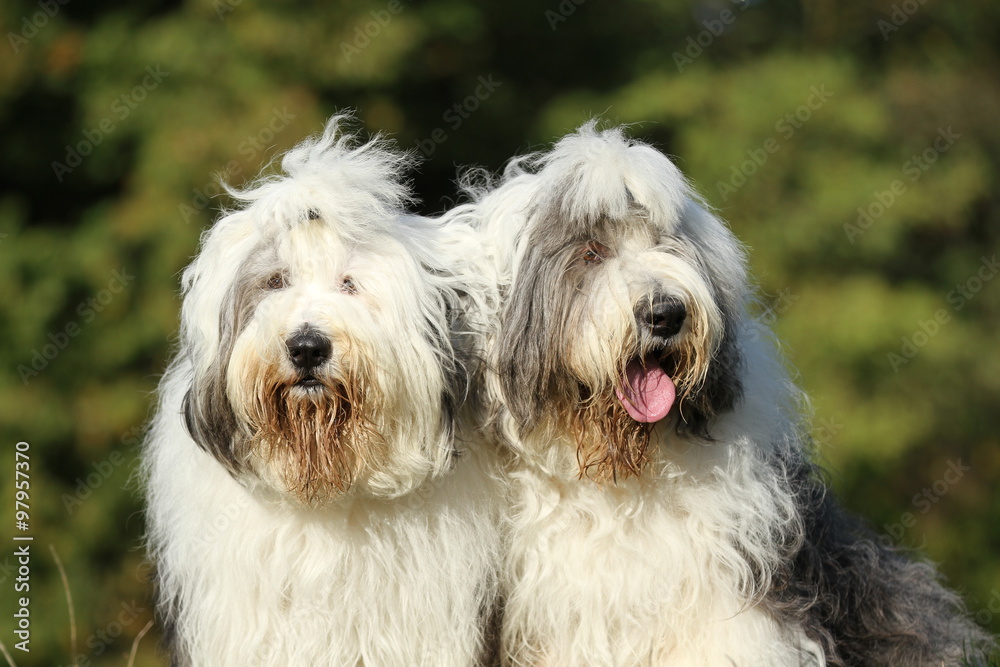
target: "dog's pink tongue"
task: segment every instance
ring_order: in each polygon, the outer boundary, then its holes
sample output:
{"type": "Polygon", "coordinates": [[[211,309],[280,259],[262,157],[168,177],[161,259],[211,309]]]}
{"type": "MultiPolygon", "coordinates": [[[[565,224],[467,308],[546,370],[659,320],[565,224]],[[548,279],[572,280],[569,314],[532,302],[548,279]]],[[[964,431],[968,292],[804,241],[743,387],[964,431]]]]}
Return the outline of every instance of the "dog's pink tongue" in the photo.
{"type": "Polygon", "coordinates": [[[649,423],[659,421],[667,415],[675,400],[676,390],[674,383],[658,363],[652,360],[635,360],[630,362],[626,369],[625,387],[616,389],[616,393],[623,406],[631,417],[637,421],[649,423]]]}

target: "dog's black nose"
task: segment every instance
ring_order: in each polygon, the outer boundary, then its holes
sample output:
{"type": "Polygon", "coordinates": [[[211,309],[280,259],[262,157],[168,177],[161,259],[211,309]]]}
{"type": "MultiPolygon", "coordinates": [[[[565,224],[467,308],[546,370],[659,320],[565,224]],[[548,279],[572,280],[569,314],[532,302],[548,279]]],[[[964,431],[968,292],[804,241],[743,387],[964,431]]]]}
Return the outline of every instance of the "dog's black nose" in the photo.
{"type": "Polygon", "coordinates": [[[307,330],[293,335],[286,340],[286,344],[292,363],[298,368],[304,370],[311,370],[321,365],[330,357],[331,349],[331,343],[329,339],[312,330],[307,330]]]}
{"type": "Polygon", "coordinates": [[[650,300],[643,301],[635,312],[638,325],[647,330],[655,337],[665,339],[674,336],[681,330],[687,316],[686,308],[681,301],[673,297],[655,297],[650,300]]]}

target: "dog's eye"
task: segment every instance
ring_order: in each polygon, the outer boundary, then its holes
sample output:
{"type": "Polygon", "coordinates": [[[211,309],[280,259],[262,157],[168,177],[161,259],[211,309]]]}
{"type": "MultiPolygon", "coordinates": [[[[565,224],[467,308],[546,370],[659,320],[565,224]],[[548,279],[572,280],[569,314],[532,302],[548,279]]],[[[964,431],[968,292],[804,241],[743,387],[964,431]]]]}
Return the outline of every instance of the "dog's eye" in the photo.
{"type": "Polygon", "coordinates": [[[591,242],[582,249],[581,257],[585,264],[590,265],[597,265],[603,262],[610,252],[604,245],[596,242],[591,242]]]}
{"type": "Polygon", "coordinates": [[[286,277],[283,273],[277,272],[269,277],[265,284],[266,289],[271,290],[278,290],[287,287],[287,281],[286,277]]]}
{"type": "Polygon", "coordinates": [[[341,282],[340,291],[345,294],[352,295],[357,294],[357,288],[353,279],[349,276],[345,276],[341,282]]]}

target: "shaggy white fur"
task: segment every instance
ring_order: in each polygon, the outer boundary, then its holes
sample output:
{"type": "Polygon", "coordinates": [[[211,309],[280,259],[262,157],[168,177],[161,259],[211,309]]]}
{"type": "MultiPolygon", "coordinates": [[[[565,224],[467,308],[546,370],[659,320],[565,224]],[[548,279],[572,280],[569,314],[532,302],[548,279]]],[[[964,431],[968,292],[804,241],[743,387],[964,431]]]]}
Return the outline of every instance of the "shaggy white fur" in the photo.
{"type": "Polygon", "coordinates": [[[487,343],[487,394],[494,407],[493,422],[502,440],[516,452],[504,576],[503,654],[511,665],[824,665],[823,652],[796,623],[784,622],[757,605],[787,545],[787,528],[799,521],[792,492],[766,461],[797,442],[796,391],[759,328],[749,335],[746,308],[749,296],[743,251],[724,225],[704,209],[673,164],[653,148],[627,140],[619,129],[599,133],[592,123],[560,141],[550,153],[513,160],[497,188],[466,184],[476,202],[455,213],[479,224],[493,260],[499,294],[505,295],[499,319],[487,343]],[[570,413],[597,404],[600,418],[622,410],[614,397],[630,361],[653,354],[669,359],[678,399],[667,418],[642,428],[649,444],[631,466],[611,467],[608,475],[592,480],[594,468],[581,461],[587,448],[627,447],[614,431],[631,428],[612,418],[611,433],[598,424],[567,425],[570,413]],[[637,310],[660,295],[668,295],[687,307],[683,327],[668,340],[656,340],[637,321],[637,310]],[[713,381],[742,386],[743,400],[729,410],[687,400],[711,390],[709,372],[737,352],[742,356],[713,381]],[[693,435],[683,428],[697,408],[712,414],[711,440],[693,435]]]}
{"type": "Polygon", "coordinates": [[[452,214],[479,227],[492,263],[499,307],[485,342],[485,396],[495,437],[514,452],[501,591],[506,599],[501,635],[503,660],[510,665],[556,667],[854,665],[983,664],[992,642],[968,617],[958,597],[943,587],[934,569],[882,544],[861,523],[838,509],[810,455],[803,415],[807,400],[789,379],[775,340],[750,314],[754,305],[742,247],[722,222],[711,214],[667,157],[616,129],[598,131],[593,121],[557,143],[551,152],[514,159],[497,185],[473,173],[465,182],[473,201],[452,214]]]}
{"type": "Polygon", "coordinates": [[[283,175],[264,178],[235,196],[243,207],[224,215],[204,236],[200,254],[185,273],[179,352],[161,383],[159,409],[146,444],[149,548],[156,565],[160,615],[175,663],[187,665],[389,665],[466,666],[478,663],[485,649],[484,630],[493,615],[498,539],[494,454],[469,443],[463,432],[472,343],[462,321],[483,307],[483,272],[475,265],[476,237],[463,223],[419,218],[402,213],[409,194],[399,177],[410,161],[377,139],[362,145],[340,130],[346,118],[334,117],[322,136],[308,140],[283,157],[283,175]]]}
{"type": "Polygon", "coordinates": [[[797,624],[784,622],[756,604],[767,588],[767,578],[786,549],[784,529],[799,521],[790,491],[768,473],[758,449],[782,446],[792,434],[781,429],[792,427],[772,397],[788,393],[767,351],[758,349],[747,366],[756,370],[745,378],[748,401],[740,410],[720,419],[710,444],[677,435],[672,423],[660,423],[652,430],[650,463],[640,477],[604,484],[578,476],[573,439],[556,433],[518,438],[518,450],[527,452],[513,476],[514,499],[509,517],[511,534],[504,575],[506,614],[503,628],[504,652],[512,665],[677,666],[731,665],[762,666],[825,664],[822,651],[797,624]]]}
{"type": "Polygon", "coordinates": [[[784,622],[757,604],[787,546],[787,528],[799,521],[793,494],[768,461],[797,442],[796,392],[759,327],[750,336],[746,308],[749,298],[743,250],[723,224],[704,209],[674,165],[655,149],[626,139],[620,129],[599,133],[592,123],[560,141],[550,153],[513,160],[498,187],[465,183],[476,202],[455,213],[479,224],[493,260],[499,294],[505,295],[499,320],[487,342],[487,394],[494,407],[493,422],[502,440],[516,452],[504,576],[503,654],[510,665],[580,666],[677,665],[824,665],[822,649],[795,623],[784,622]],[[678,399],[668,416],[635,434],[649,444],[630,466],[612,466],[605,476],[582,460],[584,450],[630,446],[617,441],[624,413],[614,397],[630,361],[651,355],[670,361],[678,399]],[[684,325],[667,340],[657,340],[637,320],[637,310],[664,294],[686,306],[684,325]],[[711,382],[742,386],[743,400],[734,406],[699,405],[692,397],[715,390],[711,382]],[[570,414],[596,404],[600,419],[614,412],[610,428],[596,424],[569,425],[570,414]],[[699,409],[713,419],[710,441],[684,430],[699,409]],[[713,365],[728,364],[737,351],[742,359],[709,379],[713,365]]]}

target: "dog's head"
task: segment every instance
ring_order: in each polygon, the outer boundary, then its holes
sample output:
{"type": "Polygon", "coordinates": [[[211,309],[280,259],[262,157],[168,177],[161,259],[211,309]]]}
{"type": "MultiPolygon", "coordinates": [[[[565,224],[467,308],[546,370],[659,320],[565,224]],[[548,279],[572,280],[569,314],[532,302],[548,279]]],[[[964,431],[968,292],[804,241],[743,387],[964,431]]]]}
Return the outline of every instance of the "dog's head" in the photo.
{"type": "Polygon", "coordinates": [[[593,122],[561,140],[550,153],[514,160],[500,185],[477,202],[485,234],[493,243],[503,301],[498,329],[491,345],[492,392],[521,439],[536,431],[554,437],[571,433],[581,474],[604,480],[639,474],[646,461],[650,429],[663,421],[681,434],[709,438],[713,417],[732,408],[741,395],[740,355],[736,339],[746,296],[745,253],[727,228],[701,205],[675,166],[660,151],[626,138],[620,129],[598,132],[593,122]]]}
{"type": "Polygon", "coordinates": [[[302,502],[315,503],[350,492],[389,497],[402,494],[449,466],[453,455],[452,412],[463,391],[464,371],[451,336],[461,283],[446,262],[467,242],[461,230],[401,212],[408,195],[400,177],[409,160],[377,140],[361,145],[338,133],[339,117],[332,119],[323,136],[308,140],[283,157],[283,176],[264,178],[251,188],[234,194],[244,207],[223,216],[206,235],[201,253],[184,275],[185,295],[182,317],[183,349],[189,351],[195,374],[184,404],[187,427],[194,440],[243,481],[259,483],[302,502]]]}

